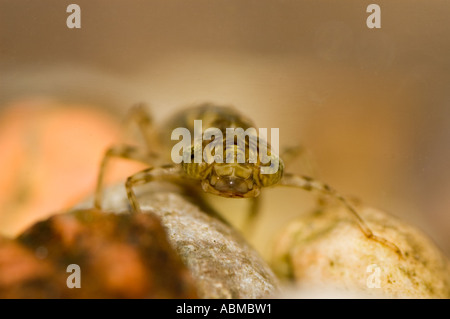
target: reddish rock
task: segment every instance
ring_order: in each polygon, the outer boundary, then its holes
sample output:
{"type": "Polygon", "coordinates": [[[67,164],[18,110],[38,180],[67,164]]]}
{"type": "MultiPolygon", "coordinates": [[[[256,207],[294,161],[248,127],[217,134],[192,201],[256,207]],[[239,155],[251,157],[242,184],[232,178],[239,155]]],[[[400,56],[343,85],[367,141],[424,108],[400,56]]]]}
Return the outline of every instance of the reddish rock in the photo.
{"type": "Polygon", "coordinates": [[[107,214],[90,210],[79,210],[72,213],[57,215],[34,225],[18,237],[16,241],[10,240],[0,240],[0,297],[5,298],[195,298],[197,295],[190,274],[168,242],[163,228],[157,218],[150,214],[134,215],[121,215],[107,214]],[[81,273],[81,288],[68,288],[66,282],[71,273],[67,271],[67,267],[72,264],[79,265],[81,273]]]}

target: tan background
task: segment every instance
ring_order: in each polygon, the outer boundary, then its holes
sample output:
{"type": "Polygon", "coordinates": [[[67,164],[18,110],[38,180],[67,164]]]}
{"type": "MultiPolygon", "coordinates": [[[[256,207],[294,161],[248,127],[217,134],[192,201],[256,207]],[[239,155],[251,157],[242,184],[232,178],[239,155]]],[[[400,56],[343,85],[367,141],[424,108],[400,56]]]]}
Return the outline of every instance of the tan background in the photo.
{"type": "MultiPolygon", "coordinates": [[[[446,1],[377,1],[382,10],[382,29],[370,30],[365,26],[367,1],[128,1],[75,1],[82,8],[82,29],[70,31],[65,25],[67,5],[73,1],[0,1],[0,107],[7,107],[24,99],[51,98],[66,104],[80,104],[113,110],[121,117],[134,102],[144,101],[150,105],[158,121],[177,109],[196,102],[210,101],[234,105],[253,118],[259,127],[280,127],[281,147],[302,143],[312,152],[320,178],[345,194],[354,195],[370,205],[383,209],[417,225],[429,234],[449,256],[450,250],[450,19],[450,3],[446,1]]],[[[258,248],[263,249],[274,231],[312,205],[312,196],[296,190],[275,189],[266,191],[263,201],[263,217],[260,221],[254,243],[258,248]]],[[[292,170],[301,171],[300,163],[294,163],[292,170]]]]}

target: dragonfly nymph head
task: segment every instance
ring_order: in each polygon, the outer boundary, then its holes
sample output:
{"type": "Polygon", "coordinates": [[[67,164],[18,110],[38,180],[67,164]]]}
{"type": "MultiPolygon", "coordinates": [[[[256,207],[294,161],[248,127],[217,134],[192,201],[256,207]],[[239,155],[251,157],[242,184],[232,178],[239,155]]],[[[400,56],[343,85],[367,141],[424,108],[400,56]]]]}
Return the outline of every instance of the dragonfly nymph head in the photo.
{"type": "Polygon", "coordinates": [[[238,152],[237,148],[234,154],[234,161],[221,163],[215,161],[211,161],[199,163],[183,163],[183,168],[186,174],[190,177],[201,181],[202,188],[206,192],[224,197],[233,198],[244,198],[255,197],[259,195],[261,187],[271,186],[277,184],[281,179],[283,172],[283,163],[276,155],[270,155],[272,161],[267,164],[262,164],[259,160],[255,163],[248,162],[248,152],[244,163],[238,163],[236,156],[238,152]],[[272,165],[277,165],[277,169],[271,173],[263,172],[262,168],[272,165]]]}
{"type": "Polygon", "coordinates": [[[247,197],[254,197],[259,196],[260,188],[254,177],[254,164],[244,163],[246,164],[236,163],[212,163],[209,173],[202,181],[202,189],[206,192],[226,197],[240,198],[247,197]]]}

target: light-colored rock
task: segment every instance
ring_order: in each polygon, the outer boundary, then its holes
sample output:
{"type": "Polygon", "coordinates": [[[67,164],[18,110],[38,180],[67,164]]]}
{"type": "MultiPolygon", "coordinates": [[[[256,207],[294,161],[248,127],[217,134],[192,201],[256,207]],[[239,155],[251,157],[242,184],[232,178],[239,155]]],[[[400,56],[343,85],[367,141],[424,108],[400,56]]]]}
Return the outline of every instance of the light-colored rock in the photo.
{"type": "Polygon", "coordinates": [[[450,266],[448,260],[427,236],[415,228],[381,211],[366,207],[358,209],[364,219],[375,234],[381,236],[395,244],[402,250],[402,258],[393,250],[364,236],[350,214],[340,207],[330,207],[293,220],[284,230],[274,244],[272,263],[275,272],[297,286],[297,292],[291,287],[285,296],[295,297],[296,296],[307,297],[309,290],[314,292],[314,296],[338,297],[349,296],[391,298],[450,298],[450,266]],[[316,293],[321,290],[324,294],[316,293]]]}
{"type": "MultiPolygon", "coordinates": [[[[219,218],[199,207],[196,200],[182,193],[177,186],[158,183],[152,183],[137,188],[137,194],[140,206],[144,213],[150,213],[159,217],[163,226],[166,230],[169,241],[178,253],[194,278],[199,296],[203,298],[258,298],[269,297],[278,291],[278,280],[262,257],[249,245],[237,231],[219,218]]],[[[105,190],[103,210],[118,213],[129,213],[129,205],[123,185],[118,185],[105,190]]],[[[78,206],[77,208],[90,207],[91,201],[78,206]]]]}

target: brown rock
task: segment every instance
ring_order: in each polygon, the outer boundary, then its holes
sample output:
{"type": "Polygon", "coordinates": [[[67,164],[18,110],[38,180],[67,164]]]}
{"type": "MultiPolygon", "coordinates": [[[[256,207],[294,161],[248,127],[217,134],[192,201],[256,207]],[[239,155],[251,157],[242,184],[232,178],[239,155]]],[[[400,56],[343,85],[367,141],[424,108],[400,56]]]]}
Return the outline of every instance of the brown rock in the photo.
{"type": "Polygon", "coordinates": [[[0,298],[58,298],[61,294],[61,288],[65,283],[61,276],[55,276],[56,269],[52,263],[48,261],[42,260],[31,250],[12,240],[2,238],[0,241],[0,298]]]}
{"type": "Polygon", "coordinates": [[[0,296],[5,297],[21,298],[25,297],[36,298],[193,298],[197,296],[189,273],[167,241],[166,235],[158,219],[151,215],[115,215],[89,210],[80,210],[67,214],[57,215],[45,221],[37,223],[18,237],[17,242],[5,241],[0,247],[0,296]],[[67,271],[67,267],[72,264],[79,265],[81,273],[81,288],[68,288],[66,282],[71,273],[67,271]]]}

